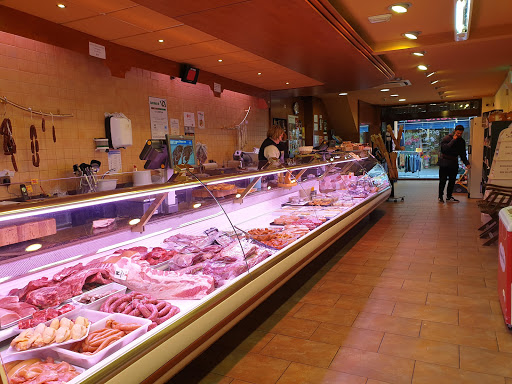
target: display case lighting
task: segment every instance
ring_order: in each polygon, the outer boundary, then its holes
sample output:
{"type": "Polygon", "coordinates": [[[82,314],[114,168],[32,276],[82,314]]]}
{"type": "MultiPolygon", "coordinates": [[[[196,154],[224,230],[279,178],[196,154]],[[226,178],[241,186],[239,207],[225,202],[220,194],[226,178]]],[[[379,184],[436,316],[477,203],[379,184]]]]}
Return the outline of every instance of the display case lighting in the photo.
{"type": "Polygon", "coordinates": [[[29,273],[38,271],[52,267],[69,262],[79,258],[83,257],[83,255],[76,255],[78,256],[73,256],[65,259],[63,260],[57,261],[53,263],[47,264],[44,265],[36,268],[34,268],[28,271],[29,273]]]}
{"type": "Polygon", "coordinates": [[[166,228],[166,229],[154,232],[154,233],[134,238],[134,239],[129,240],[115,244],[96,250],[96,254],[111,250],[120,247],[134,243],[139,242],[142,240],[168,232],[174,229],[172,228],[166,228]]]}
{"type": "Polygon", "coordinates": [[[34,243],[36,244],[32,244],[26,247],[25,250],[27,252],[33,252],[39,250],[41,247],[42,249],[42,244],[38,243],[34,243]]]}
{"type": "Polygon", "coordinates": [[[471,16],[471,0],[456,0],[455,7],[455,41],[462,41],[467,40],[469,36],[469,32],[471,16]]]}
{"type": "Polygon", "coordinates": [[[238,192],[235,196],[235,198],[240,198],[241,196],[240,192],[239,194],[238,192]]]}
{"type": "Polygon", "coordinates": [[[200,203],[195,203],[194,205],[193,203],[193,208],[196,209],[200,207],[201,207],[202,204],[200,203]]]}
{"type": "Polygon", "coordinates": [[[128,222],[129,225],[132,226],[138,224],[140,222],[140,218],[135,218],[137,219],[133,219],[128,222]]]}
{"type": "Polygon", "coordinates": [[[194,224],[207,220],[217,217],[223,214],[223,212],[220,212],[207,216],[194,220],[181,224],[176,228],[181,228],[186,226],[194,224]]]}
{"type": "Polygon", "coordinates": [[[8,276],[0,278],[0,283],[2,283],[12,278],[12,276],[8,276]]]}

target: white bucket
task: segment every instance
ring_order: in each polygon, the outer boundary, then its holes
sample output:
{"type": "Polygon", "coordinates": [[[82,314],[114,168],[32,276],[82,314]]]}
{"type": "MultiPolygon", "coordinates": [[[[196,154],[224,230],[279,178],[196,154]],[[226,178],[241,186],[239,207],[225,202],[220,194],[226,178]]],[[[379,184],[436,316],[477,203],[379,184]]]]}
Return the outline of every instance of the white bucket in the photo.
{"type": "Polygon", "coordinates": [[[151,176],[151,172],[150,170],[146,170],[144,171],[134,171],[133,174],[133,184],[134,186],[138,186],[150,184],[152,183],[151,176]]]}

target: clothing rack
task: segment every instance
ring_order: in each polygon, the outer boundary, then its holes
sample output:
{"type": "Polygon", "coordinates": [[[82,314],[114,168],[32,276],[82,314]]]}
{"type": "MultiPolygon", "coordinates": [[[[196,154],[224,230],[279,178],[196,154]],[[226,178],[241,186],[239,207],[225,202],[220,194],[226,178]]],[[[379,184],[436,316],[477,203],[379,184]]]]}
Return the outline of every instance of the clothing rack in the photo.
{"type": "Polygon", "coordinates": [[[12,105],[13,106],[19,109],[38,115],[45,116],[60,118],[74,117],[74,115],[72,114],[56,114],[39,111],[36,111],[29,107],[25,107],[13,102],[9,100],[5,97],[0,97],[0,101],[6,104],[12,105]]]}

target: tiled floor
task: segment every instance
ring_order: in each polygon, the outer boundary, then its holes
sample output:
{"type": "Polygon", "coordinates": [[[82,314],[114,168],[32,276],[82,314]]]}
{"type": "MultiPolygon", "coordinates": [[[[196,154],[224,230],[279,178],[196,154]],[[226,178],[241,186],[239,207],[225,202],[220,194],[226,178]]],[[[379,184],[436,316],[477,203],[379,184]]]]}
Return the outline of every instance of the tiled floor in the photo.
{"type": "Polygon", "coordinates": [[[396,195],[405,195],[404,203],[384,203],[370,217],[297,275],[204,353],[171,380],[171,384],[192,383],[253,384],[342,383],[429,383],[491,383],[512,384],[512,334],[505,326],[497,295],[497,246],[483,247],[476,228],[480,225],[480,215],[475,201],[459,194],[460,204],[441,204],[437,202],[436,183],[429,181],[401,181],[396,186],[396,195]]]}

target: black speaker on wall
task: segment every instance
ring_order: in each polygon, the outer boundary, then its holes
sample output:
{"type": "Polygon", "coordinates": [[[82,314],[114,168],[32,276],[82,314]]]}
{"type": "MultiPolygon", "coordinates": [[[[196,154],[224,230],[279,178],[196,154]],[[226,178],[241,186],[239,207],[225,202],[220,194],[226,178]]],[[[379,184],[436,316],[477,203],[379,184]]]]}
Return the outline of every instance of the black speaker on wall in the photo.
{"type": "Polygon", "coordinates": [[[199,69],[192,66],[188,64],[181,64],[180,71],[180,77],[182,82],[186,82],[189,83],[194,84],[197,82],[199,74],[199,69]]]}

